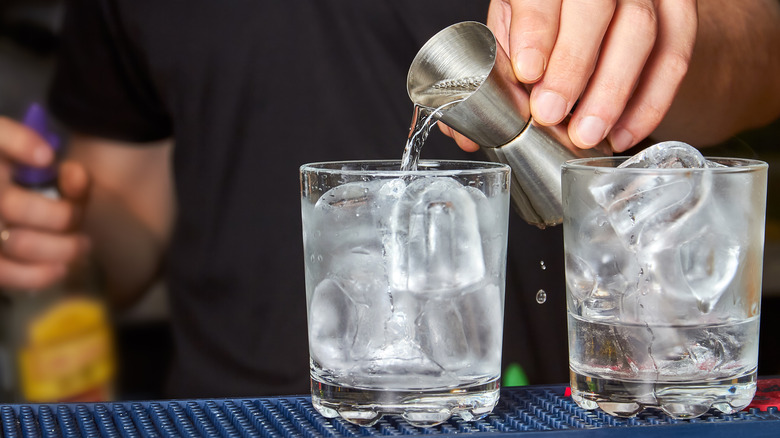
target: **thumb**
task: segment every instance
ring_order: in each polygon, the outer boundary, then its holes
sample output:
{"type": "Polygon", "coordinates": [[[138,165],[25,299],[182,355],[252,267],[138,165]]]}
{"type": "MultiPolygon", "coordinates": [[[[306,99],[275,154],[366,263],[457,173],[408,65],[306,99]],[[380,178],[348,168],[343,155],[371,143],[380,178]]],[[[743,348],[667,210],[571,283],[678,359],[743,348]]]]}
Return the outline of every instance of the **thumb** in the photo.
{"type": "Polygon", "coordinates": [[[59,180],[59,188],[61,193],[64,198],[78,202],[86,200],[91,186],[91,181],[88,173],[86,169],[82,164],[75,161],[65,161],[60,165],[59,180]]]}

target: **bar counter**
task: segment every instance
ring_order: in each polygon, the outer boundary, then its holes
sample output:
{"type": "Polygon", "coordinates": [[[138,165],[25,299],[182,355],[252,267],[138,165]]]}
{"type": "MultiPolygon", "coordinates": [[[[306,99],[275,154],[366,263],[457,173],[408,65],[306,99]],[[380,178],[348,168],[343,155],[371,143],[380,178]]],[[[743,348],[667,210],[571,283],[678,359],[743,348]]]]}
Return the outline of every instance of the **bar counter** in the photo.
{"type": "Polygon", "coordinates": [[[471,436],[475,438],[528,437],[662,437],[684,435],[688,438],[697,437],[780,437],[780,413],[777,406],[780,395],[780,378],[761,378],[759,382],[759,390],[750,408],[729,416],[713,410],[696,419],[676,420],[657,410],[647,410],[632,418],[625,419],[612,417],[599,410],[587,411],[577,406],[568,395],[568,388],[564,385],[531,386],[503,388],[498,405],[487,418],[477,421],[466,422],[456,416],[436,427],[422,428],[411,426],[399,417],[386,416],[372,427],[359,427],[338,419],[325,419],[313,408],[309,396],[298,396],[228,399],[206,399],[67,404],[21,404],[0,406],[3,437],[245,437],[298,438],[384,436],[405,435],[471,436]]]}

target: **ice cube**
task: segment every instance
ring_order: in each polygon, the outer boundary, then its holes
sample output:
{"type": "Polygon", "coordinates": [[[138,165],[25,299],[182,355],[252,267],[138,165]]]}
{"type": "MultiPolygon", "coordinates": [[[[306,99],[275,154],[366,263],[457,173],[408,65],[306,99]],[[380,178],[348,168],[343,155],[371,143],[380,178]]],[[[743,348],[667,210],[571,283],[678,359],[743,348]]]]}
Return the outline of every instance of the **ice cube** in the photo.
{"type": "MultiPolygon", "coordinates": [[[[711,186],[711,176],[709,172],[694,171],[686,172],[652,173],[645,174],[640,171],[632,174],[623,174],[619,172],[607,172],[590,189],[595,200],[607,213],[609,221],[626,246],[635,251],[640,247],[644,251],[675,244],[673,240],[664,238],[685,222],[708,198],[711,186]]],[[[663,142],[650,147],[628,159],[618,167],[623,168],[707,168],[707,162],[698,150],[684,143],[676,142],[663,142]]]]}
{"type": "Polygon", "coordinates": [[[457,300],[457,304],[464,326],[464,330],[472,359],[468,365],[472,370],[474,374],[497,374],[500,370],[499,365],[501,361],[501,354],[503,318],[503,299],[500,285],[485,282],[464,291],[457,300]]]}
{"type": "Polygon", "coordinates": [[[304,229],[309,231],[304,235],[305,252],[309,258],[306,265],[310,278],[323,278],[340,264],[342,256],[354,252],[367,252],[378,253],[383,251],[383,241],[388,226],[387,223],[394,204],[404,191],[405,183],[399,179],[377,180],[366,182],[351,182],[332,188],[320,197],[313,209],[304,202],[303,209],[304,229]]]}
{"type": "Polygon", "coordinates": [[[471,194],[459,183],[452,178],[419,178],[410,183],[393,210],[391,222],[391,235],[386,244],[391,286],[398,290],[429,291],[461,288],[480,281],[484,277],[485,271],[477,208],[471,194]]]}
{"type": "Polygon", "coordinates": [[[376,209],[376,194],[380,187],[378,181],[349,183],[338,186],[326,192],[317,202],[312,213],[307,218],[307,228],[315,231],[306,239],[312,244],[310,248],[323,255],[335,253],[347,252],[356,247],[365,246],[372,246],[379,247],[380,241],[377,226],[378,215],[376,209]]]}
{"type": "Polygon", "coordinates": [[[488,198],[486,194],[478,188],[470,186],[463,186],[465,190],[471,195],[476,207],[479,225],[479,233],[481,238],[486,276],[497,276],[502,277],[506,256],[506,233],[508,213],[506,211],[509,207],[508,202],[502,205],[497,203],[502,202],[502,197],[488,198]]]}
{"type": "Polygon", "coordinates": [[[595,200],[603,208],[610,223],[625,247],[629,249],[639,269],[634,287],[627,288],[621,303],[623,318],[670,324],[679,324],[696,315],[709,312],[729,285],[739,266],[740,252],[739,238],[729,231],[730,220],[724,218],[724,211],[717,198],[712,196],[712,172],[695,169],[725,167],[717,163],[706,160],[695,148],[680,142],[665,142],[650,147],[625,161],[620,167],[631,168],[693,169],[689,172],[674,171],[645,174],[640,171],[630,176],[607,172],[591,190],[595,200]]]}
{"type": "Polygon", "coordinates": [[[707,161],[697,149],[683,142],[671,141],[666,141],[651,146],[641,151],[618,166],[621,168],[702,168],[707,166],[707,161]]]}
{"type": "Polygon", "coordinates": [[[344,255],[327,277],[316,286],[309,304],[309,320],[310,348],[313,358],[326,368],[345,369],[344,364],[369,359],[376,350],[395,340],[387,338],[382,321],[389,321],[393,316],[392,304],[390,300],[389,289],[381,253],[353,252],[344,255]]]}
{"type": "Polygon", "coordinates": [[[500,363],[502,316],[500,289],[496,284],[484,284],[469,288],[456,296],[443,296],[439,294],[414,294],[422,299],[421,312],[416,319],[417,339],[425,355],[437,365],[444,373],[460,371],[470,368],[473,374],[485,374],[498,373],[501,369],[492,369],[500,363]]]}
{"type": "Polygon", "coordinates": [[[713,202],[690,219],[688,224],[677,232],[673,238],[678,243],[674,248],[654,254],[654,263],[660,282],[665,289],[677,291],[678,307],[684,305],[681,301],[686,297],[692,297],[696,308],[703,313],[709,313],[723,293],[728,288],[737,272],[743,255],[738,238],[726,227],[715,225],[722,222],[718,220],[718,210],[713,202]]]}
{"type": "Polygon", "coordinates": [[[416,319],[417,333],[417,339],[423,351],[443,370],[454,371],[465,367],[472,359],[469,353],[469,346],[464,329],[464,324],[459,307],[452,299],[444,299],[440,296],[434,296],[423,303],[421,312],[416,319]]]}
{"type": "Polygon", "coordinates": [[[618,317],[621,296],[632,287],[640,269],[636,262],[636,256],[623,245],[605,215],[595,211],[592,217],[582,219],[573,224],[573,234],[579,236],[578,248],[575,255],[572,251],[567,251],[566,264],[566,279],[570,298],[574,301],[569,304],[584,316],[599,319],[614,319],[618,317]]]}
{"type": "Polygon", "coordinates": [[[405,388],[410,384],[410,380],[395,380],[392,376],[433,375],[440,375],[443,371],[442,367],[435,363],[423,349],[418,338],[418,328],[416,323],[423,311],[425,300],[417,294],[406,291],[393,291],[388,295],[390,307],[389,317],[366,322],[373,324],[381,329],[382,342],[377,343],[362,361],[356,366],[364,368],[360,372],[355,373],[355,377],[365,378],[365,383],[373,384],[379,381],[384,385],[400,385],[405,388]]]}

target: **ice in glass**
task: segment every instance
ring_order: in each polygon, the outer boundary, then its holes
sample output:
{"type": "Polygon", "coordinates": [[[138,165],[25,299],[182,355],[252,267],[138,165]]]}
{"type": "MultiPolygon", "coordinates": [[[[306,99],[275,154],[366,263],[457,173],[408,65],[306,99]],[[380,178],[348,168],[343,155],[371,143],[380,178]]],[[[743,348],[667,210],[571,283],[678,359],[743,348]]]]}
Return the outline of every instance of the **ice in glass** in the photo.
{"type": "Polygon", "coordinates": [[[748,406],[755,392],[757,363],[767,170],[765,162],[741,159],[705,159],[697,150],[683,143],[669,142],[656,145],[631,158],[614,157],[573,160],[563,165],[564,232],[572,398],[581,406],[590,409],[598,407],[613,415],[632,416],[647,407],[658,407],[675,418],[693,418],[713,408],[729,414],[748,406]]]}
{"type": "Polygon", "coordinates": [[[326,417],[340,416],[354,424],[374,424],[384,413],[400,414],[411,423],[424,426],[435,425],[456,414],[467,420],[487,416],[498,400],[501,357],[507,226],[509,205],[509,168],[503,164],[467,162],[421,161],[414,171],[400,171],[400,161],[314,163],[301,166],[301,191],[312,393],[313,405],[326,417]]]}

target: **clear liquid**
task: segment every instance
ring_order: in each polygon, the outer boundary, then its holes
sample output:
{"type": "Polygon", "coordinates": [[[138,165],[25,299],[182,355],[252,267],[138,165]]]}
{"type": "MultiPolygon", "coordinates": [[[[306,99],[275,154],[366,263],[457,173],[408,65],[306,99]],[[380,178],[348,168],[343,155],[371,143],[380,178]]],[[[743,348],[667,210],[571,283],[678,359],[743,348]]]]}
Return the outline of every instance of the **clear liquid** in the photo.
{"type": "Polygon", "coordinates": [[[441,80],[431,86],[427,93],[446,95],[447,102],[435,108],[415,104],[413,115],[413,121],[404,150],[401,167],[402,171],[416,171],[421,149],[431,130],[438,121],[436,116],[445,108],[456,104],[465,100],[482,85],[487,76],[479,76],[441,80]]]}
{"type": "MultiPolygon", "coordinates": [[[[501,310],[499,297],[491,297],[489,292],[498,293],[498,287],[490,286],[462,294],[455,292],[443,298],[438,293],[428,294],[391,290],[394,305],[391,318],[379,327],[362,327],[366,330],[377,330],[375,339],[362,339],[355,341],[371,345],[369,349],[362,350],[348,343],[335,345],[334,349],[344,352],[343,356],[316,354],[327,341],[310,332],[312,346],[311,374],[313,405],[326,417],[342,416],[345,420],[361,425],[373,424],[386,414],[399,414],[416,426],[433,426],[459,414],[465,420],[481,418],[490,412],[498,401],[501,355],[501,310]],[[431,310],[450,307],[448,312],[431,310]]],[[[374,297],[376,302],[367,303],[369,307],[380,307],[381,297],[374,297]]]]}
{"type": "Polygon", "coordinates": [[[435,109],[419,105],[415,105],[413,115],[413,123],[403,153],[401,167],[401,171],[413,171],[417,170],[417,166],[422,148],[431,130],[436,124],[438,120],[435,116],[444,108],[462,101],[463,98],[447,103],[435,109]]]}
{"type": "Polygon", "coordinates": [[[677,326],[626,325],[591,321],[569,314],[570,349],[570,375],[573,400],[585,409],[599,408],[613,415],[630,417],[648,407],[658,407],[674,418],[693,418],[703,414],[713,407],[725,413],[737,412],[749,404],[755,394],[759,317],[717,325],[677,326]]]}

